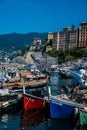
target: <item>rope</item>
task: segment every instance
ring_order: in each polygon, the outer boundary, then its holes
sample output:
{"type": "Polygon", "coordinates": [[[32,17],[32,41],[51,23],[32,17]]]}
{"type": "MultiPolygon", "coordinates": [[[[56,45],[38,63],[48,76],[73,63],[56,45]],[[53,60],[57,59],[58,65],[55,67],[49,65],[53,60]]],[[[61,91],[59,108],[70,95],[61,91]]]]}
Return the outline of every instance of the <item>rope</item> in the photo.
{"type": "Polygon", "coordinates": [[[29,100],[26,96],[27,101],[25,105],[25,108],[27,106],[30,100],[30,97],[29,100]]]}

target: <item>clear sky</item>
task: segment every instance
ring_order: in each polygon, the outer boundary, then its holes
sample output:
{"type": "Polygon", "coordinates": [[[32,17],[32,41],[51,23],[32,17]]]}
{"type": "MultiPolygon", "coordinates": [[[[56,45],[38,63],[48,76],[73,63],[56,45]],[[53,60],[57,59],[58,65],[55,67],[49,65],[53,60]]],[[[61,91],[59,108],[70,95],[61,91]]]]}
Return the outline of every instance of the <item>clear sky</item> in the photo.
{"type": "Polygon", "coordinates": [[[66,27],[68,26],[72,26],[73,23],[77,28],[79,26],[80,22],[86,21],[87,23],[87,0],[0,0],[0,34],[4,34],[16,32],[16,33],[20,33],[37,32],[55,32],[61,30],[66,27]]]}

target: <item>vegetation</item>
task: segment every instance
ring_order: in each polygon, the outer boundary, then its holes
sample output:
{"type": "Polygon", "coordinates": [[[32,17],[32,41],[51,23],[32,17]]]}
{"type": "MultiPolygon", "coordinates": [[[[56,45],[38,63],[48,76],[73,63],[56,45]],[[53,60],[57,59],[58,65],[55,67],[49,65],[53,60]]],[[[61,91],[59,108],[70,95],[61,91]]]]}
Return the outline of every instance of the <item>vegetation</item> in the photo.
{"type": "Polygon", "coordinates": [[[16,49],[21,49],[21,50],[32,44],[33,37],[34,38],[41,38],[42,41],[47,38],[48,33],[38,33],[34,32],[36,33],[33,32],[32,33],[22,34],[14,33],[8,34],[0,35],[0,50],[7,50],[12,47],[14,46],[16,49]]]}
{"type": "Polygon", "coordinates": [[[47,52],[47,54],[53,57],[58,57],[58,63],[62,63],[67,61],[71,61],[75,60],[79,58],[87,57],[87,49],[85,48],[72,48],[74,49],[64,50],[66,51],[62,50],[57,50],[59,51],[55,50],[54,50],[47,52]]]}

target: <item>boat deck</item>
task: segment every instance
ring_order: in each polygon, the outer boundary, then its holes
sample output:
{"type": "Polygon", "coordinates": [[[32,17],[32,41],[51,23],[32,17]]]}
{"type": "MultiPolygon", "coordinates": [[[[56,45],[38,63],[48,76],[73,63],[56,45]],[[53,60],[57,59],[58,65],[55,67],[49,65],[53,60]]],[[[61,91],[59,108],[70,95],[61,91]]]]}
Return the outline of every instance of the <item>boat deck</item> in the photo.
{"type": "Polygon", "coordinates": [[[68,98],[61,97],[57,96],[51,96],[51,100],[52,98],[53,102],[57,102],[55,103],[60,102],[64,104],[69,104],[73,106],[75,106],[81,108],[87,107],[86,105],[73,101],[68,98]]]}

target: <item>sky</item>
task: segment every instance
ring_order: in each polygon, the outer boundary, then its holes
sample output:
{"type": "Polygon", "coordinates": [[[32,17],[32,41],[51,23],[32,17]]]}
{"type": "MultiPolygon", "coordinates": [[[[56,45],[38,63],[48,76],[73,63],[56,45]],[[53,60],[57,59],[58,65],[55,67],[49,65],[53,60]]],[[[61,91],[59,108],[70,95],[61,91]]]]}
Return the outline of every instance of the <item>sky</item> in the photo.
{"type": "Polygon", "coordinates": [[[71,24],[74,24],[76,28],[79,27],[80,23],[85,21],[86,23],[87,21],[87,0],[0,0],[0,34],[17,33],[21,33],[23,34],[31,32],[54,32],[59,31],[68,26],[68,27],[73,25],[71,24]]]}

